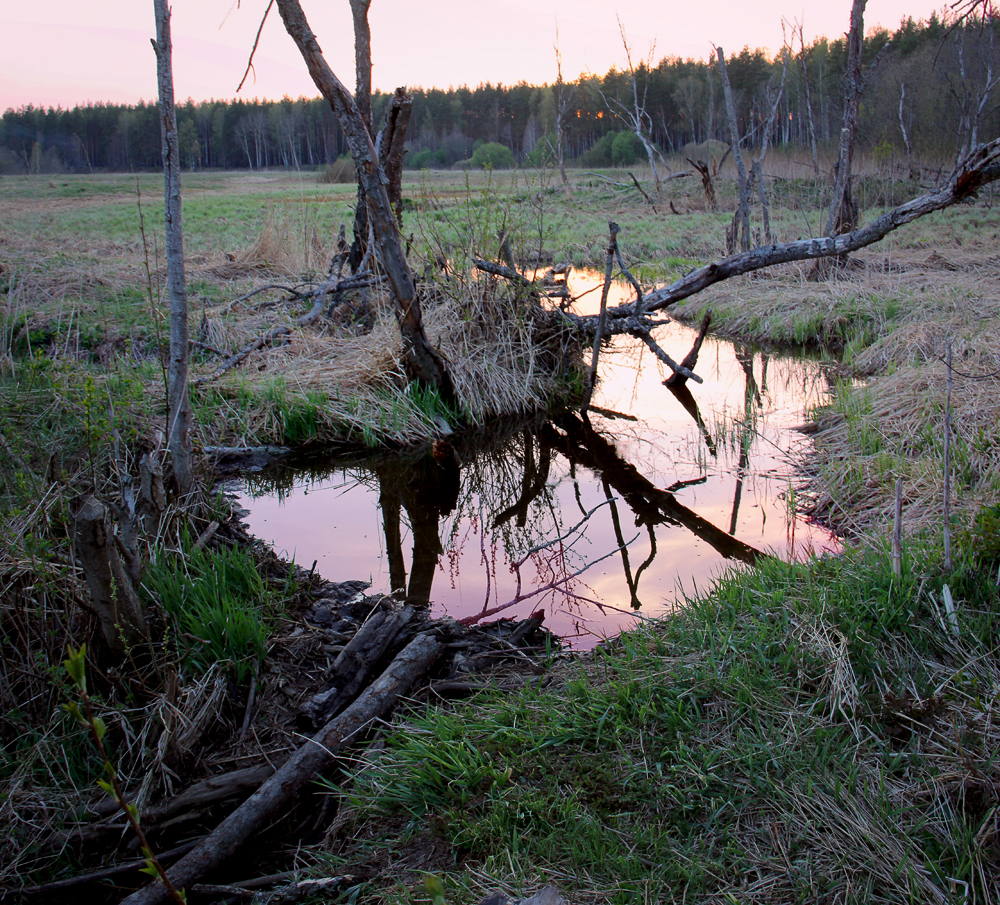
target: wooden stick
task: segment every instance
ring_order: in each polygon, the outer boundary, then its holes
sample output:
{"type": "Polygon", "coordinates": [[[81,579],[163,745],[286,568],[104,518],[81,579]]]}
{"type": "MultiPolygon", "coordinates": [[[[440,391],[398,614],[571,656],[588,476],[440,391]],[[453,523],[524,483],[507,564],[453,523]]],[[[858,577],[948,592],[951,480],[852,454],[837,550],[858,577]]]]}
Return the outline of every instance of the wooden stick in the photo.
{"type": "MultiPolygon", "coordinates": [[[[333,762],[337,753],[359,737],[375,720],[385,717],[404,693],[429,669],[443,650],[443,644],[427,632],[416,637],[395,659],[378,680],[369,687],[362,696],[297,750],[267,782],[200,843],[198,847],[175,865],[168,873],[176,888],[188,888],[206,873],[220,864],[289,803],[314,776],[333,762]]],[[[167,891],[161,882],[157,881],[127,897],[124,902],[130,905],[153,905],[165,900],[167,891]]]]}
{"type": "Polygon", "coordinates": [[[895,485],[895,499],[892,540],[892,569],[894,576],[900,577],[902,573],[902,541],[901,526],[902,504],[902,478],[897,478],[895,485]]]}
{"type": "Polygon", "coordinates": [[[949,336],[946,347],[947,389],[944,433],[944,479],[943,483],[944,507],[944,567],[947,572],[951,572],[953,567],[951,545],[950,522],[950,454],[951,420],[952,370],[952,353],[951,340],[949,336]]]}

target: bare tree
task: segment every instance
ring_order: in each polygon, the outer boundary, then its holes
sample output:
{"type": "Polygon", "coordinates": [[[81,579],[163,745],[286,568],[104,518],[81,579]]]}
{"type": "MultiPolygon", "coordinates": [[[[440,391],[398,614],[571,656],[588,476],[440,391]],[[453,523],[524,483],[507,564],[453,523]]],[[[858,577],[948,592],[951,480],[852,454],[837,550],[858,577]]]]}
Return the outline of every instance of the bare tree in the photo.
{"type": "MultiPolygon", "coordinates": [[[[979,81],[968,71],[965,57],[967,24],[963,22],[957,29],[957,43],[959,75],[958,79],[951,78],[951,91],[957,102],[960,116],[959,123],[959,142],[958,159],[963,158],[979,141],[979,134],[987,110],[990,94],[1000,81],[1000,77],[993,77],[993,67],[995,42],[992,11],[984,5],[982,23],[983,29],[989,36],[981,56],[983,76],[979,81]]],[[[975,20],[975,9],[966,12],[966,16],[975,20]]]]}
{"type": "MultiPolygon", "coordinates": [[[[907,164],[908,178],[912,180],[916,178],[916,172],[914,168],[911,142],[908,129],[906,123],[905,111],[906,84],[901,82],[900,91],[900,98],[898,111],[899,123],[906,152],[907,158],[907,164]]],[[[912,124],[912,114],[910,118],[912,124]]]]}
{"type": "Polygon", "coordinates": [[[574,93],[572,87],[567,87],[563,78],[561,54],[557,27],[554,48],[557,65],[557,78],[554,88],[554,111],[556,138],[555,155],[563,186],[568,186],[568,180],[564,165],[565,125],[574,93]]]}
{"type": "Polygon", "coordinates": [[[797,32],[799,38],[800,48],[799,56],[802,72],[802,77],[805,96],[805,105],[809,132],[810,146],[812,155],[814,174],[818,179],[819,173],[818,150],[816,136],[815,119],[812,105],[811,92],[804,40],[804,28],[802,22],[796,22],[793,28],[793,33],[797,32]]]}
{"type": "Polygon", "coordinates": [[[731,227],[727,232],[727,253],[732,254],[736,249],[737,232],[740,234],[740,243],[742,251],[749,251],[751,244],[750,239],[749,210],[751,190],[748,175],[743,158],[734,101],[726,67],[724,50],[720,47],[716,47],[718,65],[723,85],[730,130],[732,151],[738,174],[738,190],[739,198],[737,210],[731,227]]]}
{"type": "Polygon", "coordinates": [[[855,133],[857,128],[860,97],[862,89],[862,78],[861,74],[864,25],[864,12],[867,0],[853,0],[850,29],[848,35],[848,61],[845,76],[845,100],[843,124],[841,129],[837,160],[835,164],[835,183],[826,228],[827,235],[849,232],[857,227],[858,211],[852,199],[851,184],[851,173],[855,133]]]}
{"type": "Polygon", "coordinates": [[[167,260],[167,279],[170,304],[170,338],[168,380],[168,420],[167,443],[170,454],[174,489],[181,494],[189,492],[192,484],[190,461],[190,403],[188,393],[188,309],[185,285],[179,151],[172,71],[172,48],[170,26],[170,11],[166,0],[154,0],[157,36],[153,43],[157,59],[161,140],[165,185],[165,213],[167,260]]]}
{"type": "MultiPolygon", "coordinates": [[[[632,94],[632,102],[630,106],[615,99],[609,99],[602,94],[605,103],[611,111],[625,122],[640,141],[645,149],[652,172],[657,193],[661,193],[662,181],[657,169],[656,157],[659,153],[651,141],[652,120],[646,109],[648,90],[648,77],[645,79],[641,96],[638,88],[637,68],[632,59],[630,46],[626,37],[623,26],[619,17],[618,24],[627,62],[627,73],[631,84],[632,94]]],[[[640,63],[638,68],[643,68],[648,72],[651,67],[655,49],[655,42],[651,47],[646,59],[640,63]]]]}

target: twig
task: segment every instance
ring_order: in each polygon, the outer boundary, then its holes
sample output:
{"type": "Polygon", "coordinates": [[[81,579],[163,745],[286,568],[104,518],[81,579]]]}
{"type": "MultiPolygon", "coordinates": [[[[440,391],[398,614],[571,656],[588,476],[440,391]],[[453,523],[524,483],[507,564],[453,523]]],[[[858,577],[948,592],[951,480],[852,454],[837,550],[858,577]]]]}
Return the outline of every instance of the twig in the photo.
{"type": "Polygon", "coordinates": [[[268,15],[274,3],[274,0],[270,0],[263,16],[250,54],[245,72],[236,90],[238,94],[252,69],[254,71],[252,61],[258,45],[262,31],[268,15]]]}
{"type": "Polygon", "coordinates": [[[700,384],[703,383],[703,379],[687,368],[673,360],[656,342],[648,332],[644,332],[640,330],[631,330],[630,333],[643,341],[654,353],[658,358],[671,368],[674,373],[695,381],[700,384]]]}

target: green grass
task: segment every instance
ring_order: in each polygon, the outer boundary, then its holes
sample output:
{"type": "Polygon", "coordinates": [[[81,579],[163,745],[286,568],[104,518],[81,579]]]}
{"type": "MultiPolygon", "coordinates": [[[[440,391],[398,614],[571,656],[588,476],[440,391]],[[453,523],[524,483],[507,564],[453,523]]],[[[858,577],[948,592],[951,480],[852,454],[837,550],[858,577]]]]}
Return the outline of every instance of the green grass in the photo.
{"type": "MultiPolygon", "coordinates": [[[[482,695],[469,705],[412,716],[387,736],[385,751],[370,756],[349,790],[352,809],[340,846],[341,867],[360,857],[357,842],[396,827],[378,843],[402,854],[433,837],[452,853],[453,863],[436,865],[456,901],[475,901],[485,878],[518,891],[526,877],[552,877],[572,902],[690,901],[925,901],[931,886],[946,890],[953,881],[979,889],[1000,870],[1000,858],[975,838],[992,831],[991,810],[972,801],[977,778],[998,776],[994,733],[988,726],[990,684],[1000,674],[993,582],[966,562],[948,577],[913,567],[937,559],[934,548],[913,547],[903,577],[893,576],[885,551],[870,548],[800,566],[769,560],[759,571],[725,576],[711,593],[672,618],[628,634],[585,669],[567,668],[563,688],[482,695]],[[945,627],[937,604],[946,577],[960,605],[958,636],[945,627]],[[960,755],[963,766],[956,775],[948,765],[960,755]]],[[[369,891],[403,902],[409,893],[387,881],[369,891]]]]}
{"type": "Polygon", "coordinates": [[[175,641],[182,661],[197,675],[220,663],[240,684],[266,655],[268,626],[275,602],[273,595],[257,572],[255,563],[249,552],[235,549],[214,551],[194,549],[188,542],[184,556],[174,556],[161,551],[150,563],[144,573],[143,586],[150,604],[161,605],[173,624],[175,641]]]}

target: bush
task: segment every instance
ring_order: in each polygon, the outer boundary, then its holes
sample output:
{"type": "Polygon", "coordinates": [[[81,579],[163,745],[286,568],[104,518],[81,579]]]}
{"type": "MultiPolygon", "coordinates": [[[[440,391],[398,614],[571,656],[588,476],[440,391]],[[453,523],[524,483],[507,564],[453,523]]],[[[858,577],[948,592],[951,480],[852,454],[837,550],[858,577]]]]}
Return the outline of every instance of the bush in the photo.
{"type": "Polygon", "coordinates": [[[611,155],[613,166],[631,166],[645,157],[645,149],[638,136],[630,132],[621,132],[616,134],[612,143],[611,155]]]}
{"type": "Polygon", "coordinates": [[[407,155],[405,162],[407,168],[419,170],[428,169],[439,169],[445,167],[445,151],[443,148],[438,150],[424,149],[407,155]]]}
{"type": "Polygon", "coordinates": [[[320,173],[319,180],[321,184],[348,184],[356,181],[356,169],[352,158],[348,155],[343,155],[333,163],[324,167],[320,173]]]}
{"type": "Polygon", "coordinates": [[[581,161],[585,166],[598,167],[612,166],[612,149],[615,138],[618,133],[608,133],[601,138],[598,142],[582,155],[581,161]]]}
{"type": "Polygon", "coordinates": [[[502,144],[495,142],[491,142],[482,145],[475,150],[471,159],[472,168],[476,169],[487,167],[494,169],[512,169],[515,165],[513,153],[509,148],[502,144]]]}

